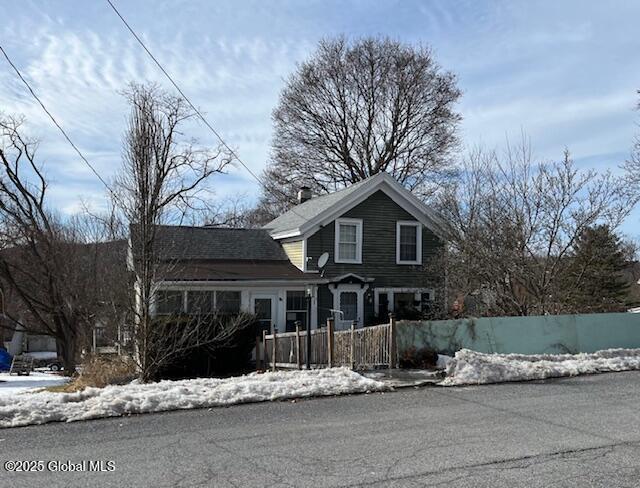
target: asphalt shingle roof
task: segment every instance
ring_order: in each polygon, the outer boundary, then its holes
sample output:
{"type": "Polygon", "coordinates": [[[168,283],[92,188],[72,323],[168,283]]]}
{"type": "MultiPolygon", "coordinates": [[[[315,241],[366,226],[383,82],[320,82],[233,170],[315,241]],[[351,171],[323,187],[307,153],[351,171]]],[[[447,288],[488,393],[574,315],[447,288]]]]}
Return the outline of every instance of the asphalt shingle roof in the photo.
{"type": "MultiPolygon", "coordinates": [[[[156,238],[156,243],[158,255],[161,260],[212,260],[289,261],[280,244],[272,239],[267,231],[263,229],[242,229],[207,227],[169,226],[158,226],[156,238]]],[[[132,237],[135,238],[135,229],[131,228],[132,237]]]]}
{"type": "Polygon", "coordinates": [[[166,269],[161,270],[163,280],[196,281],[205,281],[270,280],[304,280],[309,279],[304,273],[288,261],[181,261],[178,266],[167,265],[166,269]]]}
{"type": "Polygon", "coordinates": [[[368,179],[354,184],[346,188],[326,195],[315,197],[301,204],[297,205],[290,210],[263,226],[263,229],[267,229],[273,234],[296,229],[305,223],[350,195],[368,181],[368,179]]]}

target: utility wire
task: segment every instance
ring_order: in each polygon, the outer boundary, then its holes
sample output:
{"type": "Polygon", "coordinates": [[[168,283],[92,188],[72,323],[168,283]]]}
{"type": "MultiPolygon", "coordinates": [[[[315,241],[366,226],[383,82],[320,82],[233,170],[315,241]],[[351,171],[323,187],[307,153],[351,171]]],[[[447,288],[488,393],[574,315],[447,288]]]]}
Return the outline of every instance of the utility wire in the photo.
{"type": "MultiPolygon", "coordinates": [[[[271,189],[267,187],[263,181],[258,177],[229,145],[225,141],[220,134],[207,120],[191,101],[165,69],[158,60],[151,52],[118,10],[111,0],[105,0],[136,40],[142,47],[160,70],[203,122],[207,126],[220,142],[229,152],[247,171],[259,184],[266,192],[271,193],[275,190],[287,199],[288,195],[275,188],[271,189]]],[[[292,208],[292,212],[302,218],[306,218],[299,214],[292,208]]]]}
{"type": "Polygon", "coordinates": [[[58,122],[52,114],[46,107],[42,101],[37,95],[28,82],[23,76],[17,67],[12,61],[2,46],[0,46],[0,50],[9,64],[13,69],[24,84],[33,97],[39,104],[44,111],[59,130],[78,155],[113,196],[115,194],[106,181],[102,177],[95,168],[88,160],[74,143],[63,128],[58,122]]]}

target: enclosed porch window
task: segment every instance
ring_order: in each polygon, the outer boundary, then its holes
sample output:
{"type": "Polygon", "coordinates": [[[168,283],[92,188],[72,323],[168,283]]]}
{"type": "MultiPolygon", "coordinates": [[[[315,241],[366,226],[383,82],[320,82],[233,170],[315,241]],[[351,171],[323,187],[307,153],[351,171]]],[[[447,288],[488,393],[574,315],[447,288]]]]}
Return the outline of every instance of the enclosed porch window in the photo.
{"type": "Polygon", "coordinates": [[[286,292],[286,331],[295,331],[295,322],[300,320],[303,330],[306,326],[307,322],[307,315],[306,296],[305,291],[290,290],[286,292]]]}

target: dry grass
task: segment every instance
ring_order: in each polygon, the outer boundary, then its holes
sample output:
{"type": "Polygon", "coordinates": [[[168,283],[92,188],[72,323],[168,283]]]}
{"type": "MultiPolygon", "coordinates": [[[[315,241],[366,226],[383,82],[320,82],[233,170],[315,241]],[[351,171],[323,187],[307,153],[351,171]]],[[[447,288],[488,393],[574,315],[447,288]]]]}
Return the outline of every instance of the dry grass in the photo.
{"type": "Polygon", "coordinates": [[[96,387],[101,388],[110,385],[118,385],[128,383],[136,377],[136,372],[134,363],[128,358],[123,356],[89,356],[82,364],[77,375],[73,377],[71,381],[63,385],[52,386],[45,390],[52,392],[68,393],[80,391],[88,387],[96,387]]]}

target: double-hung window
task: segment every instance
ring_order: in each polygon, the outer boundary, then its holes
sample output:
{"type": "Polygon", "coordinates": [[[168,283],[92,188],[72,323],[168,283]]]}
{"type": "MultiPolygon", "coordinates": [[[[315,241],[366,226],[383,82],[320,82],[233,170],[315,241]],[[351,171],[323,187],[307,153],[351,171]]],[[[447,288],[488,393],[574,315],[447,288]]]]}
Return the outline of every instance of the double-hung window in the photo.
{"type": "Polygon", "coordinates": [[[396,225],[396,260],[397,264],[422,264],[422,230],[420,222],[410,221],[398,221],[396,225]]]}
{"type": "Polygon", "coordinates": [[[335,224],[335,263],[346,263],[361,264],[362,260],[362,219],[348,219],[336,219],[335,224]]]}

